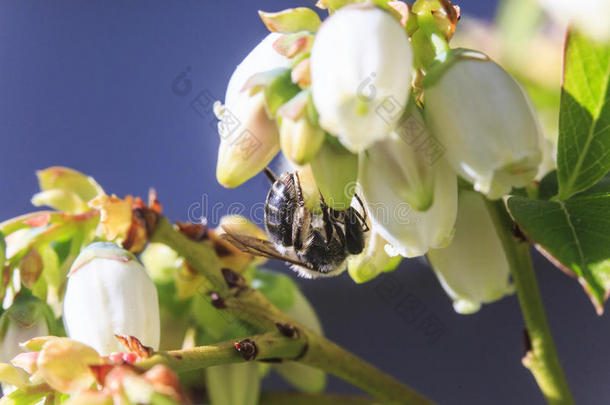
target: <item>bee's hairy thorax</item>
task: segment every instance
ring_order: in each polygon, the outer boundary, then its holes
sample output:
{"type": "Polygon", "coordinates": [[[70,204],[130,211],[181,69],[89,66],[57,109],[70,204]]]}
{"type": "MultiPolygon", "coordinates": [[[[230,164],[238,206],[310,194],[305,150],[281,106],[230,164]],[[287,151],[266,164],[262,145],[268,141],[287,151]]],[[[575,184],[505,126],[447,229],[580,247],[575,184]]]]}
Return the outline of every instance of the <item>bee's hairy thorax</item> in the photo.
{"type": "Polygon", "coordinates": [[[265,224],[270,240],[280,253],[293,255],[309,267],[325,275],[342,271],[348,255],[361,253],[364,245],[364,237],[361,223],[356,216],[355,210],[351,207],[344,211],[333,210],[322,201],[321,208],[322,213],[313,213],[305,207],[298,177],[295,173],[285,172],[273,184],[268,194],[265,209],[265,224]]]}

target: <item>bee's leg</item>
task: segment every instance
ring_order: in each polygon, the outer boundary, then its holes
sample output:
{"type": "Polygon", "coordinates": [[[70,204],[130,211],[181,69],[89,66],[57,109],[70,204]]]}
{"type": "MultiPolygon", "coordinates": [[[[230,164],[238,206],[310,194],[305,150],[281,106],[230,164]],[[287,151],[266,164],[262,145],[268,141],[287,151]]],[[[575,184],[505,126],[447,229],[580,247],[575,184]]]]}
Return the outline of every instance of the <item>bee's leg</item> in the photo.
{"type": "Polygon", "coordinates": [[[303,246],[302,235],[304,229],[309,226],[309,212],[305,207],[305,203],[298,173],[295,170],[293,177],[295,185],[296,199],[297,206],[295,210],[294,222],[292,228],[292,239],[293,245],[296,251],[301,250],[303,246]]]}
{"type": "Polygon", "coordinates": [[[300,251],[303,247],[303,239],[304,235],[307,235],[307,230],[309,229],[311,221],[311,213],[303,206],[296,207],[294,221],[292,228],[292,244],[295,250],[296,251],[300,251]]]}
{"type": "Polygon", "coordinates": [[[345,234],[341,228],[338,223],[334,222],[333,221],[332,225],[340,240],[342,246],[346,246],[346,238],[345,234]]]}
{"type": "Polygon", "coordinates": [[[332,239],[333,229],[333,224],[335,224],[335,222],[330,219],[328,206],[323,205],[325,206],[320,207],[322,208],[322,212],[325,230],[325,238],[324,242],[327,243],[332,239]]]}
{"type": "Polygon", "coordinates": [[[298,171],[294,171],[295,186],[297,198],[297,202],[300,208],[305,206],[305,202],[303,194],[299,176],[298,171]]]}
{"type": "Polygon", "coordinates": [[[355,212],[357,217],[363,222],[363,232],[365,232],[369,231],[369,227],[367,223],[367,221],[368,217],[367,212],[362,200],[361,199],[358,195],[359,194],[355,194],[354,196],[357,200],[362,209],[363,213],[363,215],[362,215],[356,210],[353,211],[355,212]]]}
{"type": "Polygon", "coordinates": [[[264,173],[270,182],[273,184],[277,181],[277,176],[267,167],[266,167],[263,169],[264,173]]]}
{"type": "Polygon", "coordinates": [[[329,213],[330,207],[327,205],[321,192],[319,190],[320,203],[320,207],[322,212],[325,229],[325,238],[324,242],[328,244],[328,241],[332,239],[333,228],[333,224],[331,221],[329,213]]]}

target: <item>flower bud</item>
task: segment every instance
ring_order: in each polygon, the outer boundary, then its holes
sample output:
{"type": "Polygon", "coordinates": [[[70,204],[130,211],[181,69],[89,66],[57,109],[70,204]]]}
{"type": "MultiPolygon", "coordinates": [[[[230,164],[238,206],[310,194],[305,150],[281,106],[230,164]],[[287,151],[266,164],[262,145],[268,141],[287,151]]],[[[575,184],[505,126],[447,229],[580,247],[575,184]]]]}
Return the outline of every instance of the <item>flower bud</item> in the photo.
{"type": "Polygon", "coordinates": [[[448,55],[448,60],[425,78],[425,115],[432,132],[446,149],[448,160],[455,171],[473,184],[475,189],[495,200],[508,193],[512,187],[523,187],[535,178],[541,159],[539,144],[540,131],[534,111],[525,93],[516,81],[499,66],[484,55],[471,51],[458,50],[448,55]]]}
{"type": "Polygon", "coordinates": [[[24,352],[19,344],[36,337],[41,336],[45,336],[49,334],[49,322],[52,316],[49,308],[41,301],[37,298],[23,291],[15,298],[11,307],[4,312],[0,318],[0,362],[7,363],[19,354],[24,352]]]}
{"type": "Polygon", "coordinates": [[[453,305],[456,312],[464,314],[474,313],[479,310],[482,303],[490,303],[514,292],[514,288],[509,280],[510,270],[501,242],[497,234],[493,223],[487,211],[483,197],[478,193],[470,191],[460,191],[455,234],[451,243],[448,247],[441,249],[433,249],[428,252],[428,259],[447,294],[453,299],[453,305]]]}
{"type": "Polygon", "coordinates": [[[327,137],[320,150],[310,163],[312,173],[320,192],[324,198],[327,205],[338,210],[346,210],[350,205],[355,192],[355,187],[358,174],[358,155],[351,153],[340,144],[333,137],[327,137]]]}
{"type": "Polygon", "coordinates": [[[288,103],[283,106],[278,110],[280,127],[280,144],[282,151],[287,158],[298,165],[303,165],[309,162],[319,151],[325,139],[325,132],[320,127],[313,123],[311,118],[307,112],[310,101],[310,92],[302,92],[288,103]]]}
{"type": "MultiPolygon", "coordinates": [[[[397,168],[387,164],[383,170],[376,167],[376,163],[381,161],[367,151],[360,155],[359,181],[373,227],[392,247],[385,246],[391,256],[400,255],[406,257],[414,257],[423,255],[431,248],[445,247],[451,239],[457,211],[457,180],[455,174],[443,158],[428,162],[430,166],[424,170],[427,176],[419,180],[416,173],[408,173],[404,168],[413,170],[406,161],[396,160],[401,163],[397,168]],[[416,211],[409,201],[425,201],[429,198],[426,194],[430,186],[428,182],[433,182],[433,200],[426,211],[416,211]],[[417,188],[426,192],[418,193],[417,188]],[[401,172],[405,175],[395,175],[401,172]]],[[[398,142],[398,138],[393,135],[387,142],[398,142]]],[[[408,148],[403,145],[404,151],[409,156],[408,148]]],[[[421,159],[417,164],[424,164],[421,159]]],[[[413,159],[413,152],[409,155],[413,159]]]]}
{"type": "Polygon", "coordinates": [[[407,33],[396,19],[389,13],[370,5],[364,5],[343,7],[329,17],[321,26],[316,36],[312,50],[310,63],[313,101],[319,115],[320,126],[337,137],[345,147],[355,153],[362,151],[377,141],[386,137],[396,124],[407,102],[410,87],[412,70],[412,52],[407,33]]]}
{"type": "Polygon", "coordinates": [[[217,109],[216,113],[219,119],[218,130],[221,140],[218,154],[217,171],[217,181],[225,187],[237,187],[261,171],[273,158],[279,151],[279,144],[278,131],[275,121],[269,116],[266,110],[264,95],[262,91],[252,94],[251,90],[242,90],[248,79],[256,74],[280,67],[288,66],[288,59],[278,54],[273,48],[273,44],[281,35],[273,33],[268,35],[263,41],[256,46],[236,68],[229,82],[226,93],[224,106],[217,109]]]}
{"type": "Polygon", "coordinates": [[[68,336],[91,346],[103,355],[124,350],[114,334],[133,336],[137,338],[145,345],[158,351],[160,336],[160,320],[157,293],[154,284],[143,267],[133,255],[111,243],[98,242],[90,245],[82,251],[75,261],[70,271],[64,301],[64,323],[68,336]]]}

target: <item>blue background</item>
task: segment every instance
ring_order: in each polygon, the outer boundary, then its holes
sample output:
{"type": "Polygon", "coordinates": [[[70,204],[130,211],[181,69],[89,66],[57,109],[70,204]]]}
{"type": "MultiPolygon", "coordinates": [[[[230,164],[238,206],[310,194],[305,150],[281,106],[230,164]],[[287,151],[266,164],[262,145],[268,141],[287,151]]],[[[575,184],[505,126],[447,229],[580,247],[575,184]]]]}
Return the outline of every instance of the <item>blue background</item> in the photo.
{"type": "MultiPolygon", "coordinates": [[[[52,165],[67,165],[94,176],[109,193],[146,195],[149,186],[156,187],[168,216],[176,221],[189,219],[189,205],[195,215],[207,214],[201,210],[202,200],[209,207],[218,202],[224,214],[230,202],[240,202],[248,206],[264,200],[268,185],[261,175],[234,191],[221,188],[214,179],[218,140],[212,113],[198,114],[189,103],[203,91],[220,100],[232,69],[267,32],[255,13],[258,8],[273,11],[314,2],[279,1],[154,1],[0,1],[0,218],[5,219],[30,210],[29,197],[38,189],[33,171],[52,165]],[[174,79],[187,69],[192,90],[181,96],[171,90],[174,79]]],[[[485,404],[544,403],[528,371],[521,366],[523,324],[515,296],[507,298],[471,316],[458,316],[430,270],[421,260],[404,261],[399,270],[365,285],[355,285],[346,275],[327,281],[299,281],[321,316],[328,337],[443,404],[485,404]],[[423,318],[434,319],[443,327],[443,334],[434,343],[419,325],[423,318]],[[405,310],[409,302],[422,313],[415,321],[405,310]]],[[[610,397],[610,380],[608,339],[610,327],[606,317],[597,317],[579,284],[537,257],[538,276],[560,354],[578,403],[598,403],[610,397]]],[[[461,1],[462,10],[491,19],[496,2],[461,1]]],[[[328,391],[353,393],[355,389],[333,378],[328,391]]],[[[266,388],[286,388],[276,377],[265,381],[266,388]]],[[[288,271],[281,263],[274,267],[288,271]]]]}

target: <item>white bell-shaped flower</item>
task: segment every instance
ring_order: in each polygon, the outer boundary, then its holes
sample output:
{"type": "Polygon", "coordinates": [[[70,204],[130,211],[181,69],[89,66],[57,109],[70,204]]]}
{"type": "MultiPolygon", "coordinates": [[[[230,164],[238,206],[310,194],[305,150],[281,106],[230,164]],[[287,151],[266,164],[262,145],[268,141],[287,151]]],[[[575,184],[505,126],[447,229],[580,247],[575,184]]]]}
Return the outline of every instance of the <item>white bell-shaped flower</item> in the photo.
{"type": "Polygon", "coordinates": [[[469,191],[460,191],[455,234],[450,245],[442,249],[433,249],[428,252],[428,258],[445,291],[453,300],[453,304],[457,313],[467,314],[478,311],[483,303],[490,303],[514,292],[514,287],[510,281],[510,269],[501,243],[482,197],[479,193],[469,191]]]}
{"type": "Polygon", "coordinates": [[[265,101],[263,91],[252,95],[249,90],[242,91],[245,84],[253,75],[289,65],[289,60],[276,52],[273,48],[273,44],[281,35],[273,32],[257,45],[236,68],[227,87],[224,106],[216,109],[216,113],[219,119],[218,130],[221,140],[218,154],[217,171],[217,178],[220,184],[226,187],[237,187],[258,173],[270,162],[280,149],[278,129],[274,119],[269,116],[265,106],[265,101]]]}
{"type": "Polygon", "coordinates": [[[399,254],[406,257],[414,257],[423,255],[431,248],[443,247],[449,242],[453,231],[457,210],[457,182],[456,175],[443,158],[444,150],[435,138],[431,136],[416,106],[411,104],[397,129],[386,138],[360,154],[358,179],[375,232],[392,246],[387,251],[392,255],[399,254]]]}
{"type": "Polygon", "coordinates": [[[160,336],[160,318],[157,292],[154,284],[135,256],[111,243],[96,242],[85,248],[76,259],[70,271],[64,301],[63,315],[65,328],[69,337],[87,344],[103,355],[126,350],[115,337],[115,334],[134,336],[143,344],[158,351],[160,336]]]}
{"type": "Polygon", "coordinates": [[[541,160],[541,151],[539,145],[540,130],[534,110],[524,91],[514,79],[498,65],[479,52],[461,50],[450,56],[434,79],[426,77],[424,98],[426,119],[433,134],[446,149],[446,156],[455,171],[473,184],[475,189],[495,200],[511,191],[511,187],[523,187],[535,179],[541,160]]]}
{"type": "Polygon", "coordinates": [[[387,250],[390,255],[400,254],[405,257],[415,257],[423,255],[431,248],[438,248],[446,246],[451,241],[457,210],[457,182],[456,175],[442,159],[436,162],[434,201],[428,210],[424,212],[419,212],[415,210],[400,196],[391,183],[384,181],[388,174],[366,170],[366,165],[361,165],[359,179],[373,225],[381,237],[387,241],[392,247],[387,250]]]}
{"type": "Polygon", "coordinates": [[[406,31],[391,14],[371,5],[356,5],[342,8],[330,16],[321,26],[316,36],[311,54],[311,73],[313,102],[319,114],[319,126],[337,137],[346,148],[355,153],[362,151],[391,132],[400,118],[407,102],[410,89],[413,59],[411,46],[406,31]]]}

